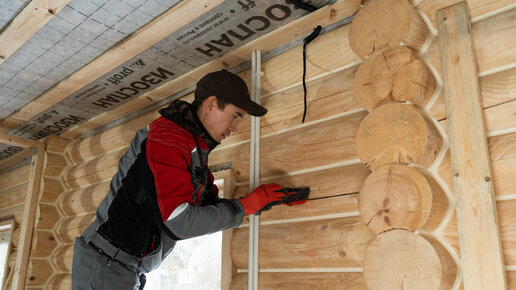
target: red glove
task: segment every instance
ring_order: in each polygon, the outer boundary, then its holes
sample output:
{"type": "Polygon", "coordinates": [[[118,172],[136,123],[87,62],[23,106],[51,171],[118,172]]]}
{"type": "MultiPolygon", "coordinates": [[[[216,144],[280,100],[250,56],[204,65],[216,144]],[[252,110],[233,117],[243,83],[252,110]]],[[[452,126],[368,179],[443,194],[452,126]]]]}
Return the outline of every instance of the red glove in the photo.
{"type": "Polygon", "coordinates": [[[285,188],[277,184],[274,183],[270,184],[265,184],[260,186],[244,197],[239,199],[245,210],[245,215],[254,214],[260,215],[263,210],[268,210],[273,206],[283,203],[288,205],[292,205],[304,203],[307,199],[309,194],[309,188],[303,188],[299,189],[295,188],[285,188]]]}

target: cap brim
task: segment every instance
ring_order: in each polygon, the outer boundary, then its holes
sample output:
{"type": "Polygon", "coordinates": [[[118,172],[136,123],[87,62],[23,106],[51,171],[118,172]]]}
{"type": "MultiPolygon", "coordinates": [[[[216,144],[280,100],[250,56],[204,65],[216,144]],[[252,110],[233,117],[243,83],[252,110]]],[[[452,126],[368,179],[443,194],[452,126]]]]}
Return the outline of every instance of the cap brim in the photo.
{"type": "Polygon", "coordinates": [[[254,102],[249,99],[240,99],[236,100],[232,100],[231,103],[239,108],[244,110],[249,114],[253,116],[259,117],[264,115],[267,113],[267,109],[264,107],[254,102]]]}

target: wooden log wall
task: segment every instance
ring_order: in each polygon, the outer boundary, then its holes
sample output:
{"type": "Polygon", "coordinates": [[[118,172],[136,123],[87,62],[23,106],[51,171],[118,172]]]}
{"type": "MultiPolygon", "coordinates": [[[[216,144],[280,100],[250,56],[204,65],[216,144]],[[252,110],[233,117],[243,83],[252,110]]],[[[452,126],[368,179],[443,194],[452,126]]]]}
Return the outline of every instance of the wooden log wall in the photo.
{"type": "Polygon", "coordinates": [[[31,165],[28,164],[10,171],[3,173],[0,177],[0,220],[5,220],[14,219],[14,231],[11,240],[11,248],[12,252],[8,254],[8,270],[6,271],[7,275],[4,277],[5,285],[4,289],[10,289],[13,281],[15,264],[16,262],[17,250],[19,243],[20,226],[22,222],[23,216],[25,196],[26,196],[31,165]]]}
{"type": "Polygon", "coordinates": [[[443,142],[436,126],[420,109],[426,106],[435,92],[436,82],[434,77],[417,54],[429,36],[429,30],[422,18],[407,0],[370,0],[357,14],[351,26],[349,40],[354,52],[367,58],[360,67],[355,78],[354,88],[356,101],[370,112],[361,123],[357,133],[356,144],[358,154],[362,162],[374,171],[364,181],[359,194],[359,209],[362,220],[377,236],[367,250],[363,269],[365,282],[369,289],[406,289],[451,289],[457,278],[457,264],[446,250],[438,253],[435,248],[444,248],[435,235],[449,207],[448,198],[428,170],[439,155],[443,142]],[[433,246],[418,231],[424,231],[433,241],[433,246]],[[417,165],[418,169],[408,165],[417,165]],[[386,13],[387,8],[392,10],[386,13]]]}
{"type": "MultiPolygon", "coordinates": [[[[296,47],[262,63],[262,102],[270,111],[261,121],[261,183],[276,182],[290,186],[311,186],[311,199],[307,204],[293,207],[278,206],[262,214],[260,228],[259,284],[262,289],[298,289],[308,287],[315,289],[362,289],[366,287],[363,271],[366,252],[376,236],[359,217],[358,192],[371,171],[360,161],[355,142],[358,128],[368,113],[354,98],[354,84],[360,65],[364,60],[353,52],[349,42],[350,24],[316,38],[307,48],[307,67],[308,109],[305,124],[300,124],[303,112],[302,63],[302,47],[296,47]]],[[[516,49],[511,40],[516,31],[516,8],[510,0],[486,1],[468,1],[473,18],[473,35],[475,43],[491,153],[491,162],[509,285],[516,290],[516,251],[513,246],[516,239],[514,212],[516,205],[516,179],[512,170],[516,165],[516,96],[516,49]]],[[[56,239],[57,249],[51,251],[51,258],[35,260],[49,262],[53,271],[43,286],[52,289],[69,289],[73,241],[93,220],[96,207],[106,194],[110,179],[117,169],[118,160],[125,151],[136,130],[145,126],[159,115],[155,111],[83,140],[75,140],[64,150],[68,165],[57,178],[63,182],[64,191],[57,199],[57,225],[50,230],[56,239]]],[[[460,276],[456,275],[460,253],[452,198],[451,171],[447,155],[446,118],[442,98],[442,85],[436,31],[433,25],[436,10],[454,4],[455,0],[412,0],[412,6],[427,27],[428,35],[422,42],[418,40],[411,49],[423,65],[416,64],[426,76],[431,75],[435,82],[427,85],[432,94],[425,90],[416,90],[417,99],[402,100],[419,104],[417,110],[425,117],[423,127],[435,127],[442,139],[437,154],[421,168],[417,167],[427,179],[433,180],[449,199],[449,210],[440,214],[429,230],[420,230],[419,234],[428,242],[439,256],[450,255],[451,259],[440,261],[443,278],[452,282],[454,290],[461,286],[460,276]]],[[[237,180],[234,198],[248,193],[250,118],[245,118],[239,125],[238,132],[225,140],[210,156],[210,165],[225,163],[230,159],[237,180]]],[[[245,224],[233,232],[231,250],[236,273],[232,278],[231,289],[247,289],[248,228],[245,224]]],[[[240,74],[250,84],[250,70],[240,74]]],[[[52,219],[51,209],[42,205],[43,210],[52,219]]]]}
{"type": "Polygon", "coordinates": [[[42,181],[38,201],[31,249],[26,282],[26,289],[50,289],[50,283],[56,274],[57,276],[60,270],[58,266],[52,259],[54,254],[58,253],[62,243],[58,238],[56,231],[57,225],[62,216],[58,205],[58,201],[61,197],[65,188],[63,184],[62,178],[65,168],[69,165],[64,153],[70,141],[60,137],[53,135],[46,139],[46,145],[45,158],[42,176],[42,181]]]}

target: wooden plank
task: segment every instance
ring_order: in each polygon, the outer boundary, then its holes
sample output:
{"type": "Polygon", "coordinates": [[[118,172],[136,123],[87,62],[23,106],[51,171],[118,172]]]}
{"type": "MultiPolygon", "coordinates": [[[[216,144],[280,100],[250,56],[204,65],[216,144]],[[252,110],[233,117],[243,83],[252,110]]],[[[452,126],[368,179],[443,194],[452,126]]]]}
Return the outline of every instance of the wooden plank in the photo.
{"type": "MultiPolygon", "coordinates": [[[[259,260],[259,269],[275,269],[282,268],[297,269],[330,268],[362,267],[366,249],[375,236],[363,223],[359,217],[350,217],[333,219],[260,226],[259,243],[260,243],[259,260]]],[[[246,269],[248,254],[248,228],[240,228],[235,230],[232,242],[232,254],[233,260],[238,269],[246,269]]]]}
{"type": "Polygon", "coordinates": [[[65,215],[70,216],[78,215],[86,213],[91,213],[95,212],[98,206],[103,199],[107,194],[110,184],[111,180],[106,180],[105,182],[99,183],[94,184],[86,187],[71,191],[65,193],[63,197],[59,200],[59,204],[60,208],[65,215]]]}
{"type": "Polygon", "coordinates": [[[70,150],[67,150],[67,155],[70,161],[74,164],[78,164],[79,162],[95,158],[102,154],[118,150],[123,147],[128,147],[131,141],[134,137],[137,130],[141,129],[160,116],[157,110],[143,115],[118,126],[81,140],[72,144],[70,150]]]}
{"type": "MultiPolygon", "coordinates": [[[[516,195],[516,179],[514,173],[514,169],[516,166],[516,133],[511,133],[494,137],[490,137],[488,140],[490,154],[493,179],[494,191],[497,197],[516,195]]],[[[438,169],[439,176],[445,181],[450,189],[453,189],[453,184],[451,166],[451,161],[449,152],[447,152],[438,169]]]]}
{"type": "MultiPolygon", "coordinates": [[[[513,113],[516,112],[516,100],[505,103],[484,109],[483,113],[484,117],[486,130],[488,135],[496,135],[503,134],[507,131],[512,132],[516,126],[516,114],[513,113]]],[[[440,120],[438,123],[443,130],[444,134],[448,135],[447,128],[447,119],[440,120]]]]}
{"type": "MultiPolygon", "coordinates": [[[[347,215],[358,215],[358,193],[363,182],[370,172],[362,163],[343,166],[295,175],[289,175],[260,182],[262,183],[277,183],[283,186],[290,187],[310,186],[311,190],[310,196],[310,200],[307,204],[298,206],[275,206],[271,210],[263,212],[260,217],[260,222],[277,222],[282,220],[297,219],[314,219],[330,215],[338,214],[347,215]]],[[[248,193],[248,186],[238,186],[233,197],[238,198],[248,193]]]]}
{"type": "Polygon", "coordinates": [[[516,290],[516,271],[507,271],[506,273],[507,277],[508,289],[514,290],[515,288],[516,290]]]}
{"type": "Polygon", "coordinates": [[[107,72],[117,67],[175,31],[179,29],[194,19],[223,2],[222,0],[201,0],[191,1],[189,0],[180,2],[118,44],[50,89],[33,101],[2,121],[0,125],[2,127],[11,129],[44,111],[56,103],[79,90],[99,77],[99,71],[107,72]]]}
{"type": "Polygon", "coordinates": [[[0,171],[5,169],[11,166],[28,158],[29,158],[33,155],[33,151],[31,148],[27,148],[11,156],[0,161],[0,171]]]}
{"type": "MultiPolygon", "coordinates": [[[[516,25],[514,19],[516,16],[516,6],[514,8],[499,14],[475,23],[472,26],[472,33],[477,61],[478,68],[478,72],[484,74],[489,71],[494,72],[498,69],[516,62],[516,49],[513,44],[512,40],[516,32],[516,25]]],[[[428,61],[436,70],[441,75],[441,68],[438,43],[436,37],[431,44],[429,48],[424,54],[428,61]]]]}
{"type": "Polygon", "coordinates": [[[0,208],[5,208],[11,206],[20,204],[24,203],[28,185],[27,183],[21,183],[23,184],[16,185],[16,186],[9,189],[4,189],[0,190],[0,208]]]}
{"type": "Polygon", "coordinates": [[[43,143],[39,145],[37,154],[32,157],[32,167],[29,180],[29,184],[26,196],[26,201],[24,207],[23,219],[21,224],[20,239],[18,250],[16,267],[15,268],[13,284],[13,289],[23,289],[25,284],[25,280],[27,273],[27,268],[29,257],[30,245],[32,238],[36,208],[38,200],[38,195],[40,188],[40,184],[43,167],[44,155],[45,155],[43,143]]]}
{"type": "MultiPolygon", "coordinates": [[[[259,289],[271,289],[294,290],[304,289],[315,290],[336,290],[340,289],[355,290],[362,290],[367,289],[362,273],[259,273],[258,280],[259,278],[258,285],[259,289]]],[[[247,274],[237,274],[231,286],[231,290],[247,290],[247,274]]]]}
{"type": "Polygon", "coordinates": [[[55,178],[45,177],[44,175],[43,180],[42,189],[41,191],[40,202],[53,203],[58,200],[59,197],[64,190],[64,188],[62,184],[59,179],[55,178]]]}
{"type": "MultiPolygon", "coordinates": [[[[355,145],[355,137],[358,126],[366,114],[365,110],[356,113],[329,119],[313,124],[309,123],[292,129],[282,133],[266,136],[262,136],[260,145],[262,153],[260,159],[261,168],[260,172],[261,178],[284,175],[288,172],[300,170],[307,170],[312,167],[325,166],[339,162],[345,162],[358,158],[355,145]]],[[[232,160],[236,176],[239,181],[247,181],[249,177],[249,141],[235,146],[217,148],[210,155],[209,164],[214,165],[232,160]]]]}
{"type": "MultiPolygon", "coordinates": [[[[335,4],[328,5],[277,29],[255,40],[241,46],[216,59],[201,66],[171,81],[120,106],[87,121],[61,135],[72,139],[82,134],[135,111],[135,108],[142,108],[187,88],[194,86],[199,79],[206,74],[213,71],[236,66],[249,59],[253,50],[259,50],[264,53],[288,43],[304,35],[310,34],[316,25],[327,26],[354,14],[360,6],[360,0],[338,0],[335,4]]],[[[307,52],[307,79],[321,74],[362,60],[351,51],[347,40],[349,29],[348,24],[331,32],[323,35],[313,42],[307,52]],[[339,39],[338,45],[334,42],[339,39]]],[[[292,84],[301,82],[302,47],[300,46],[283,53],[280,58],[276,57],[262,64],[263,75],[262,80],[262,94],[284,88],[286,83],[292,84]]],[[[250,84],[251,72],[248,70],[242,73],[242,77],[250,84]]]]}
{"type": "MultiPolygon", "coordinates": [[[[352,193],[345,196],[340,196],[330,197],[322,199],[312,200],[302,205],[296,206],[291,206],[281,205],[273,207],[272,209],[263,213],[260,217],[260,223],[264,223],[275,222],[273,223],[283,222],[289,220],[315,220],[338,216],[346,217],[351,216],[358,216],[358,193],[352,193]]],[[[248,224],[248,219],[246,218],[243,224],[248,224]]]]}
{"type": "Polygon", "coordinates": [[[55,248],[56,248],[57,244],[56,240],[52,231],[35,230],[30,254],[31,257],[41,258],[45,258],[50,256],[55,248]]]}
{"type": "Polygon", "coordinates": [[[497,204],[498,215],[499,219],[500,233],[502,241],[504,257],[504,260],[507,266],[516,266],[516,246],[515,248],[516,240],[516,211],[514,210],[516,207],[516,200],[508,200],[504,201],[498,201],[497,204]]]}
{"type": "Polygon", "coordinates": [[[46,148],[47,152],[58,153],[56,154],[61,154],[66,151],[66,150],[68,146],[71,142],[71,140],[55,135],[51,135],[45,139],[46,148]]]}
{"type": "Polygon", "coordinates": [[[20,147],[24,148],[35,147],[37,148],[42,145],[39,142],[19,137],[10,135],[4,133],[0,133],[0,143],[7,144],[5,145],[20,147]]]}
{"type": "Polygon", "coordinates": [[[63,245],[57,249],[55,253],[52,257],[52,260],[58,271],[65,273],[71,273],[72,268],[73,256],[73,252],[74,244],[65,244],[67,245],[63,245]]]}
{"type": "Polygon", "coordinates": [[[28,181],[30,174],[31,166],[32,165],[28,164],[27,165],[17,168],[4,174],[0,175],[0,187],[2,190],[6,190],[10,188],[26,182],[28,181]]]}
{"type": "Polygon", "coordinates": [[[52,230],[61,217],[57,209],[54,205],[50,204],[46,204],[40,203],[38,206],[36,216],[36,220],[34,228],[38,230],[52,230]]]}
{"type": "MultiPolygon", "coordinates": [[[[504,200],[502,201],[497,201],[497,206],[500,230],[501,237],[503,248],[503,252],[505,264],[512,267],[516,266],[516,247],[514,246],[516,243],[516,213],[513,208],[516,208],[516,200],[504,200]]],[[[456,216],[454,215],[442,232],[443,239],[447,242],[459,253],[459,237],[456,216]]]]}
{"type": "Polygon", "coordinates": [[[31,0],[25,7],[8,26],[4,29],[0,35],[0,65],[9,57],[50,20],[65,6],[71,1],[69,0],[31,0]]]}
{"type": "MultiPolygon", "coordinates": [[[[348,69],[330,74],[307,83],[308,93],[308,105],[307,120],[311,121],[322,120],[331,116],[359,108],[353,97],[353,79],[357,66],[348,69]]],[[[116,150],[124,146],[128,146],[136,130],[144,127],[160,115],[155,111],[141,116],[119,126],[79,141],[71,145],[71,149],[67,152],[71,161],[75,163],[93,158],[110,151],[116,150]]],[[[262,104],[267,107],[269,111],[267,115],[261,118],[261,131],[263,135],[287,129],[299,125],[303,110],[302,85],[300,84],[286,90],[272,95],[262,97],[262,104]]],[[[222,141],[221,147],[236,142],[250,140],[250,119],[247,115],[239,124],[237,132],[222,141]]]]}
{"type": "MultiPolygon", "coordinates": [[[[337,114],[359,109],[360,108],[353,96],[353,80],[357,66],[353,67],[318,78],[307,82],[307,108],[306,121],[313,121],[322,120],[326,118],[337,114]]],[[[300,125],[303,113],[303,88],[301,83],[291,88],[266,96],[262,96],[260,103],[268,109],[268,113],[260,120],[261,130],[261,134],[264,135],[283,130],[300,125]]],[[[247,116],[239,123],[237,132],[225,139],[222,143],[224,145],[234,142],[244,141],[250,139],[250,118],[247,116]]]]}
{"type": "MultiPolygon", "coordinates": [[[[480,87],[482,98],[482,105],[484,109],[507,103],[516,100],[516,94],[513,93],[516,91],[516,68],[512,68],[480,78],[480,87]]],[[[441,94],[430,109],[430,112],[435,119],[440,120],[446,118],[446,114],[444,102],[444,95],[441,94]]],[[[492,112],[490,111],[485,111],[485,114],[492,112]]]]}
{"type": "Polygon", "coordinates": [[[97,158],[79,164],[70,168],[65,176],[63,176],[63,180],[66,186],[70,189],[75,189],[81,187],[85,187],[95,183],[106,181],[111,179],[118,169],[118,163],[123,154],[127,151],[127,148],[123,147],[119,150],[102,155],[97,158]]]}
{"type": "Polygon", "coordinates": [[[63,155],[54,153],[46,152],[45,165],[43,172],[44,176],[57,178],[60,177],[64,169],[68,164],[63,155]]]}
{"type": "Polygon", "coordinates": [[[445,100],[447,110],[451,157],[454,176],[454,186],[463,272],[466,289],[506,289],[505,273],[500,238],[498,230],[487,142],[484,120],[483,120],[477,69],[472,39],[467,4],[464,2],[437,12],[437,19],[443,76],[445,100]]]}
{"type": "Polygon", "coordinates": [[[19,204],[17,205],[8,207],[0,209],[0,220],[10,219],[10,218],[14,217],[17,223],[17,224],[21,224],[23,217],[24,204],[19,204]]]}
{"type": "MultiPolygon", "coordinates": [[[[473,18],[488,14],[499,9],[501,9],[512,4],[514,4],[514,0],[466,0],[469,8],[469,13],[471,16],[473,18]]],[[[436,26],[435,16],[437,10],[456,4],[465,0],[422,0],[417,6],[417,8],[423,11],[427,15],[431,22],[434,27],[436,26]]]]}
{"type": "Polygon", "coordinates": [[[55,234],[57,239],[62,243],[75,243],[75,238],[80,236],[89,225],[94,221],[95,217],[95,213],[90,213],[90,214],[71,216],[73,217],[67,217],[60,220],[55,229],[55,234]]]}
{"type": "MultiPolygon", "coordinates": [[[[221,268],[221,290],[229,290],[234,276],[236,274],[235,270],[231,256],[231,241],[233,237],[233,229],[223,231],[222,236],[221,268]]],[[[235,188],[236,179],[232,169],[228,169],[230,170],[226,170],[222,173],[224,182],[223,185],[223,198],[231,199],[235,188]]]]}
{"type": "Polygon", "coordinates": [[[492,168],[493,180],[494,187],[497,197],[506,196],[516,196],[516,175],[514,170],[516,167],[516,158],[508,158],[506,159],[498,160],[491,163],[492,168]]]}
{"type": "Polygon", "coordinates": [[[57,290],[68,289],[72,289],[72,284],[71,277],[70,273],[67,273],[63,274],[58,274],[53,276],[49,282],[47,286],[49,290],[57,290]]]}
{"type": "Polygon", "coordinates": [[[33,289],[28,286],[44,286],[49,279],[52,274],[53,270],[50,261],[43,259],[31,258],[28,265],[28,278],[26,282],[27,289],[33,289]]]}

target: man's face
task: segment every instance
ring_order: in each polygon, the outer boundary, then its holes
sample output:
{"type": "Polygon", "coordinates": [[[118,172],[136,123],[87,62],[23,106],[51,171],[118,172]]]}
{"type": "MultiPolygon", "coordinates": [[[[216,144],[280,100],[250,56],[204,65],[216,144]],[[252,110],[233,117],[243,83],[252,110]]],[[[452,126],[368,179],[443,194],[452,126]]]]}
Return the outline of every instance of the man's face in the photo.
{"type": "Polygon", "coordinates": [[[208,104],[206,118],[203,123],[204,126],[213,139],[220,143],[223,139],[229,136],[231,132],[235,132],[237,129],[237,124],[239,120],[244,116],[245,111],[231,104],[227,104],[223,110],[220,110],[215,99],[215,101],[208,104]]]}

